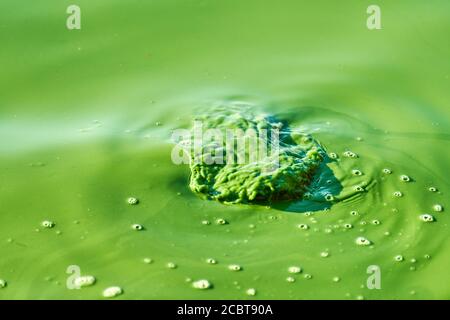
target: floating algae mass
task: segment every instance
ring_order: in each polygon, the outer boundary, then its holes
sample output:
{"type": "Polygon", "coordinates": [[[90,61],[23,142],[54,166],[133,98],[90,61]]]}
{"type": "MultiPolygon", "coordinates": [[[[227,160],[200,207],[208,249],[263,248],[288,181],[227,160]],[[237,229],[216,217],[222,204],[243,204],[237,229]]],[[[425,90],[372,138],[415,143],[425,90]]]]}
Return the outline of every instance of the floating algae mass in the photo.
{"type": "Polygon", "coordinates": [[[321,145],[309,135],[292,132],[285,124],[268,115],[254,112],[250,105],[236,103],[228,105],[216,107],[211,111],[196,117],[195,122],[201,124],[203,130],[214,130],[216,134],[212,139],[201,138],[198,148],[191,149],[190,167],[191,171],[190,186],[191,190],[208,198],[228,203],[265,202],[275,200],[287,200],[298,199],[302,197],[311,181],[314,174],[324,159],[325,152],[321,145]]]}

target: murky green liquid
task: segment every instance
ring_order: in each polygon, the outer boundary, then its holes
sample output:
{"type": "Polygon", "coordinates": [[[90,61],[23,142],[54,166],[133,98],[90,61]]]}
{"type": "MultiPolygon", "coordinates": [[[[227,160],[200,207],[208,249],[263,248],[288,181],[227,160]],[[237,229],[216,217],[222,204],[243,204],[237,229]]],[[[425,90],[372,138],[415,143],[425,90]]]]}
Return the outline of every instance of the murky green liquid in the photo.
{"type": "Polygon", "coordinates": [[[450,147],[449,86],[450,64],[448,1],[377,1],[382,11],[382,30],[369,31],[366,27],[368,1],[288,1],[271,5],[258,1],[112,1],[102,4],[78,0],[82,13],[82,30],[67,31],[65,10],[71,1],[45,2],[3,1],[0,5],[1,70],[0,85],[0,278],[8,282],[0,291],[0,299],[98,299],[106,287],[119,286],[124,290],[121,299],[332,299],[450,299],[450,253],[448,204],[450,147]],[[340,158],[328,167],[342,185],[338,201],[327,208],[314,206],[313,201],[300,201],[269,207],[253,205],[227,205],[198,198],[188,188],[189,168],[171,163],[171,130],[190,127],[196,108],[227,99],[255,103],[295,128],[310,133],[340,158]],[[78,264],[83,275],[96,276],[95,285],[73,291],[66,288],[67,267],[78,264]],[[367,289],[368,266],[377,264],[381,271],[381,289],[367,289]],[[214,287],[206,290],[194,289],[191,282],[206,278],[214,287]],[[425,212],[433,215],[437,221],[427,223],[418,219],[425,212]],[[360,246],[354,242],[359,236],[369,239],[372,245],[360,246]],[[55,223],[54,228],[43,228],[40,223],[46,219],[55,223]],[[290,274],[288,267],[301,266],[302,273],[290,274]],[[139,205],[127,204],[128,197],[138,197],[139,205]],[[359,158],[344,157],[345,150],[355,152],[359,158]],[[256,297],[246,295],[248,288],[256,288],[256,297]],[[133,223],[145,226],[143,231],[132,230],[133,223]],[[241,265],[241,271],[230,271],[228,265],[241,265]],[[432,211],[435,204],[443,205],[443,212],[432,211]],[[402,174],[412,177],[409,183],[400,180],[402,174]],[[354,192],[355,184],[364,186],[363,192],[354,192]],[[394,260],[398,254],[405,258],[400,263],[394,260]],[[364,174],[358,177],[351,173],[356,169],[364,174]],[[208,258],[217,259],[217,264],[206,263],[208,258]],[[225,219],[228,224],[216,224],[217,219],[225,219]],[[392,174],[383,173],[384,168],[392,169],[392,174]],[[144,263],[143,258],[152,258],[152,263],[144,263]]]}

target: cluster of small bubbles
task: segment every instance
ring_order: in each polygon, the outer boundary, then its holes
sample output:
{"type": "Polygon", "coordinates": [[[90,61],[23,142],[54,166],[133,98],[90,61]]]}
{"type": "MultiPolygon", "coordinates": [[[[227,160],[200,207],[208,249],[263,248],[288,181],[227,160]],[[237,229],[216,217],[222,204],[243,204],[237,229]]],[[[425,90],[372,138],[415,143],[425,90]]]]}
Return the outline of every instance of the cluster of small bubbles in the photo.
{"type": "Polygon", "coordinates": [[[47,228],[53,228],[55,225],[55,223],[51,221],[47,220],[46,220],[41,223],[42,227],[47,228]]]}
{"type": "Polygon", "coordinates": [[[290,283],[291,283],[295,282],[295,278],[290,276],[286,278],[286,281],[290,283]]]}
{"type": "Polygon", "coordinates": [[[338,157],[338,155],[336,153],[332,152],[331,151],[328,155],[330,159],[337,159],[338,157]]]}
{"type": "Polygon", "coordinates": [[[437,188],[432,186],[427,189],[431,192],[437,192],[437,188]]]}
{"type": "Polygon", "coordinates": [[[207,258],[206,261],[208,264],[217,264],[217,260],[216,260],[212,258],[207,258]]]}
{"type": "Polygon", "coordinates": [[[382,223],[378,220],[372,220],[372,224],[376,225],[380,225],[382,223]]]}
{"type": "Polygon", "coordinates": [[[139,224],[133,224],[131,227],[133,230],[140,231],[144,229],[143,225],[139,224]]]}
{"type": "Polygon", "coordinates": [[[123,291],[120,287],[116,286],[106,288],[103,292],[103,297],[108,298],[113,298],[118,296],[122,294],[123,292],[123,291]]]}
{"type": "Polygon", "coordinates": [[[400,178],[401,181],[406,182],[410,182],[411,180],[411,178],[409,176],[405,175],[401,175],[400,178]]]}
{"type": "Polygon", "coordinates": [[[390,169],[386,168],[385,168],[381,171],[385,174],[391,174],[392,172],[390,169]]]}
{"type": "Polygon", "coordinates": [[[203,289],[208,289],[212,287],[211,283],[207,280],[206,279],[203,279],[195,281],[192,284],[193,288],[198,289],[205,290],[203,289]]]}
{"type": "Polygon", "coordinates": [[[227,222],[225,219],[221,218],[220,218],[216,220],[216,224],[220,225],[224,225],[228,223],[227,222]]]}
{"type": "Polygon", "coordinates": [[[300,224],[299,223],[298,228],[305,230],[309,229],[309,226],[306,224],[300,224]]]}
{"type": "Polygon", "coordinates": [[[326,194],[325,196],[325,200],[328,201],[333,201],[334,200],[334,196],[331,194],[326,194]]]}
{"type": "Polygon", "coordinates": [[[288,272],[293,274],[297,274],[302,272],[302,271],[301,267],[297,266],[292,266],[288,268],[288,272]]]}
{"type": "Polygon", "coordinates": [[[146,264],[150,264],[154,261],[150,258],[147,257],[143,259],[143,262],[146,264]]]}
{"type": "Polygon", "coordinates": [[[80,276],[74,279],[74,285],[79,288],[90,286],[94,284],[96,280],[94,276],[88,275],[84,276],[80,276]]]}
{"type": "Polygon", "coordinates": [[[306,274],[305,273],[304,278],[308,280],[311,279],[312,279],[312,275],[310,274],[306,274]]]}
{"type": "Polygon", "coordinates": [[[357,186],[353,189],[358,192],[363,192],[364,190],[365,189],[361,186],[357,186]]]}
{"type": "Polygon", "coordinates": [[[324,258],[329,257],[329,252],[323,251],[325,252],[321,252],[320,255],[320,256],[324,258]]]}
{"type": "Polygon", "coordinates": [[[4,288],[8,285],[7,284],[6,280],[2,279],[0,279],[0,289],[3,288],[4,288]]]}
{"type": "Polygon", "coordinates": [[[133,197],[129,197],[127,200],[128,204],[133,205],[134,205],[138,204],[139,200],[137,198],[133,197]]]}
{"type": "Polygon", "coordinates": [[[344,226],[346,229],[350,229],[354,227],[352,226],[354,225],[348,223],[344,224],[344,226]]]}
{"type": "Polygon", "coordinates": [[[353,216],[359,215],[358,214],[358,212],[354,210],[349,212],[351,213],[350,214],[353,216]]]}
{"type": "Polygon", "coordinates": [[[435,220],[433,216],[429,214],[423,214],[418,217],[424,222],[433,222],[435,220]]]}
{"type": "Polygon", "coordinates": [[[357,169],[353,169],[352,172],[353,175],[357,176],[361,176],[362,174],[362,172],[361,171],[357,169]]]}
{"type": "Polygon", "coordinates": [[[239,265],[235,264],[232,264],[228,266],[228,269],[232,271],[241,271],[242,269],[243,268],[239,265]]]}
{"type": "Polygon", "coordinates": [[[206,220],[203,220],[201,223],[204,225],[210,225],[210,221],[206,220]]]}
{"type": "Polygon", "coordinates": [[[437,212],[442,212],[443,210],[443,206],[439,204],[436,204],[433,206],[433,210],[437,212]]]}
{"type": "Polygon", "coordinates": [[[349,158],[357,158],[358,156],[357,154],[351,151],[346,151],[342,154],[345,156],[349,158]]]}
{"type": "Polygon", "coordinates": [[[402,262],[404,259],[405,258],[401,255],[396,255],[394,258],[394,260],[398,262],[402,262]]]}
{"type": "Polygon", "coordinates": [[[169,262],[166,264],[167,268],[172,269],[178,268],[177,267],[177,265],[173,262],[169,262]]]}
{"type": "Polygon", "coordinates": [[[396,191],[392,194],[396,197],[402,197],[403,196],[402,192],[398,191],[396,191]]]}
{"type": "Polygon", "coordinates": [[[367,246],[371,244],[371,241],[364,237],[358,237],[355,241],[356,244],[362,246],[367,246]]]}
{"type": "Polygon", "coordinates": [[[333,276],[333,280],[332,278],[333,282],[337,282],[335,283],[340,282],[340,277],[336,276],[334,278],[333,276]]]}
{"type": "Polygon", "coordinates": [[[256,289],[252,288],[250,288],[246,290],[246,294],[250,296],[255,296],[256,294],[256,289]]]}

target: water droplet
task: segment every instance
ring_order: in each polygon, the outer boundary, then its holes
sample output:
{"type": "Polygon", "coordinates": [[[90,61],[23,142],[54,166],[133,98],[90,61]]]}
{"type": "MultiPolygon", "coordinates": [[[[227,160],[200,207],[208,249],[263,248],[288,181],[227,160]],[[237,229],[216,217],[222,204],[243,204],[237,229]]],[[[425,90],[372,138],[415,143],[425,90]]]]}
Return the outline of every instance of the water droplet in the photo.
{"type": "Polygon", "coordinates": [[[396,191],[392,194],[396,197],[402,197],[403,196],[402,192],[398,191],[396,191]]]}
{"type": "Polygon", "coordinates": [[[202,223],[204,225],[210,225],[210,221],[206,220],[203,220],[202,223]]]}
{"type": "Polygon", "coordinates": [[[232,264],[228,266],[228,269],[232,271],[241,271],[242,269],[243,268],[239,265],[235,264],[232,264]]]}
{"type": "Polygon", "coordinates": [[[6,280],[0,279],[0,289],[4,288],[8,285],[7,284],[6,280]]]}
{"type": "Polygon", "coordinates": [[[356,244],[362,246],[367,246],[371,244],[371,241],[364,237],[358,237],[355,241],[356,244]]]}
{"type": "Polygon", "coordinates": [[[150,264],[154,261],[152,259],[147,257],[148,258],[144,258],[143,261],[145,264],[150,264]]]}
{"type": "Polygon", "coordinates": [[[401,175],[400,178],[401,181],[406,182],[410,182],[411,180],[411,178],[409,176],[405,175],[401,175]]]}
{"type": "Polygon", "coordinates": [[[361,295],[359,295],[355,298],[358,300],[364,300],[364,297],[361,295]]]}
{"type": "Polygon", "coordinates": [[[192,284],[193,288],[198,289],[205,290],[203,289],[208,289],[212,287],[212,285],[209,281],[205,279],[201,279],[201,280],[194,281],[192,284]]]}
{"type": "Polygon", "coordinates": [[[46,220],[41,223],[42,227],[47,228],[53,228],[55,225],[55,223],[51,221],[47,220],[46,220]]]}
{"type": "Polygon", "coordinates": [[[334,277],[333,277],[332,281],[333,279],[333,282],[340,282],[340,277],[336,277],[338,276],[334,277]]]}
{"type": "Polygon", "coordinates": [[[84,276],[80,276],[74,279],[74,285],[79,288],[86,287],[90,286],[94,284],[96,280],[94,276],[88,275],[84,276]]]}
{"type": "Polygon", "coordinates": [[[361,186],[357,186],[353,189],[358,192],[363,192],[364,190],[365,189],[361,186]]]}
{"type": "Polygon", "coordinates": [[[435,187],[430,187],[427,189],[431,192],[437,192],[437,188],[435,187]]]}
{"type": "Polygon", "coordinates": [[[356,176],[361,176],[362,174],[363,173],[359,170],[357,169],[353,169],[355,170],[352,170],[352,174],[356,176]]]}
{"type": "Polygon", "coordinates": [[[140,231],[144,229],[143,225],[139,224],[133,224],[131,227],[133,230],[140,231]]]}
{"type": "Polygon", "coordinates": [[[433,216],[429,214],[423,214],[418,217],[424,222],[433,222],[435,220],[433,216]]]}
{"type": "Polygon", "coordinates": [[[433,210],[437,212],[442,212],[444,208],[443,207],[443,206],[439,204],[435,204],[433,207],[433,210]]]}
{"type": "Polygon", "coordinates": [[[305,230],[309,229],[309,226],[306,224],[300,224],[299,223],[298,228],[305,230]]]}
{"type": "Polygon", "coordinates": [[[333,201],[334,199],[333,195],[331,194],[326,194],[325,196],[325,200],[328,201],[333,201]]]}
{"type": "Polygon", "coordinates": [[[306,274],[305,273],[304,278],[308,280],[311,279],[312,279],[312,275],[308,274],[306,274]]]}
{"type": "Polygon", "coordinates": [[[338,157],[338,155],[336,153],[332,152],[331,152],[328,154],[329,158],[333,159],[337,159],[338,157]]]}
{"type": "Polygon", "coordinates": [[[411,260],[410,258],[410,263],[416,263],[417,261],[417,259],[413,258],[411,260]]]}
{"type": "Polygon", "coordinates": [[[291,283],[295,282],[295,278],[291,277],[287,277],[286,280],[287,282],[291,283]]]}
{"type": "Polygon", "coordinates": [[[354,227],[352,226],[354,225],[348,223],[344,224],[344,226],[346,229],[350,229],[354,227]]]}
{"type": "Polygon", "coordinates": [[[127,200],[128,204],[133,205],[135,205],[139,203],[139,200],[137,198],[133,197],[129,197],[127,200]]]}
{"type": "Polygon", "coordinates": [[[386,168],[385,168],[381,171],[385,174],[391,174],[392,172],[390,169],[386,168]]]}
{"type": "Polygon", "coordinates": [[[358,215],[358,212],[353,210],[353,211],[350,212],[351,215],[354,216],[358,215]]]}
{"type": "Polygon", "coordinates": [[[346,151],[342,154],[346,157],[351,158],[357,158],[358,156],[357,154],[351,151],[346,151]]]}
{"type": "Polygon", "coordinates": [[[224,225],[228,223],[225,219],[220,218],[216,220],[216,224],[220,225],[224,225]]]}
{"type": "Polygon", "coordinates": [[[404,257],[401,255],[396,255],[394,258],[395,261],[400,262],[404,261],[404,257]]]}
{"type": "Polygon", "coordinates": [[[103,292],[103,296],[106,298],[113,298],[118,296],[122,294],[123,292],[123,291],[120,287],[116,286],[106,288],[103,292]]]}
{"type": "Polygon", "coordinates": [[[168,267],[166,268],[172,269],[176,269],[177,267],[177,265],[176,264],[172,262],[168,262],[166,266],[168,267]]]}
{"type": "Polygon", "coordinates": [[[431,256],[429,254],[425,254],[424,257],[426,259],[431,259],[431,256]]]}
{"type": "Polygon", "coordinates": [[[211,258],[207,258],[206,261],[208,264],[217,264],[217,261],[215,259],[211,258]]]}
{"type": "Polygon", "coordinates": [[[288,268],[288,272],[293,274],[297,274],[302,272],[302,271],[301,267],[297,266],[292,266],[288,268]]]}
{"type": "Polygon", "coordinates": [[[329,257],[329,252],[323,251],[325,252],[321,252],[320,255],[320,256],[324,258],[329,257]]]}
{"type": "Polygon", "coordinates": [[[256,290],[254,288],[250,288],[246,290],[246,294],[250,296],[255,296],[256,294],[256,290]]]}
{"type": "Polygon", "coordinates": [[[372,224],[376,225],[380,225],[382,223],[378,220],[372,220],[372,224]]]}

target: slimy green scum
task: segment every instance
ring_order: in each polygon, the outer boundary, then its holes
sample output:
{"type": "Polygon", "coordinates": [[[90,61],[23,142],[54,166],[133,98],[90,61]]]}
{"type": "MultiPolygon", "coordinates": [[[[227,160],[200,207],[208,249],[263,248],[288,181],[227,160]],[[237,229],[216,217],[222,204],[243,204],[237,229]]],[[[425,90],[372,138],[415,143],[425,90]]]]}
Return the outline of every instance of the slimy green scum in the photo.
{"type": "Polygon", "coordinates": [[[265,114],[255,114],[250,106],[239,104],[232,104],[218,107],[196,118],[202,124],[205,129],[216,129],[215,139],[209,140],[203,138],[198,152],[192,148],[190,166],[191,174],[189,186],[192,191],[208,198],[228,203],[264,202],[278,200],[291,200],[301,198],[320,164],[324,160],[325,152],[321,145],[309,135],[291,132],[286,125],[265,114]],[[230,137],[229,132],[236,134],[226,141],[223,136],[230,137]],[[271,134],[266,134],[269,129],[271,134]]]}

